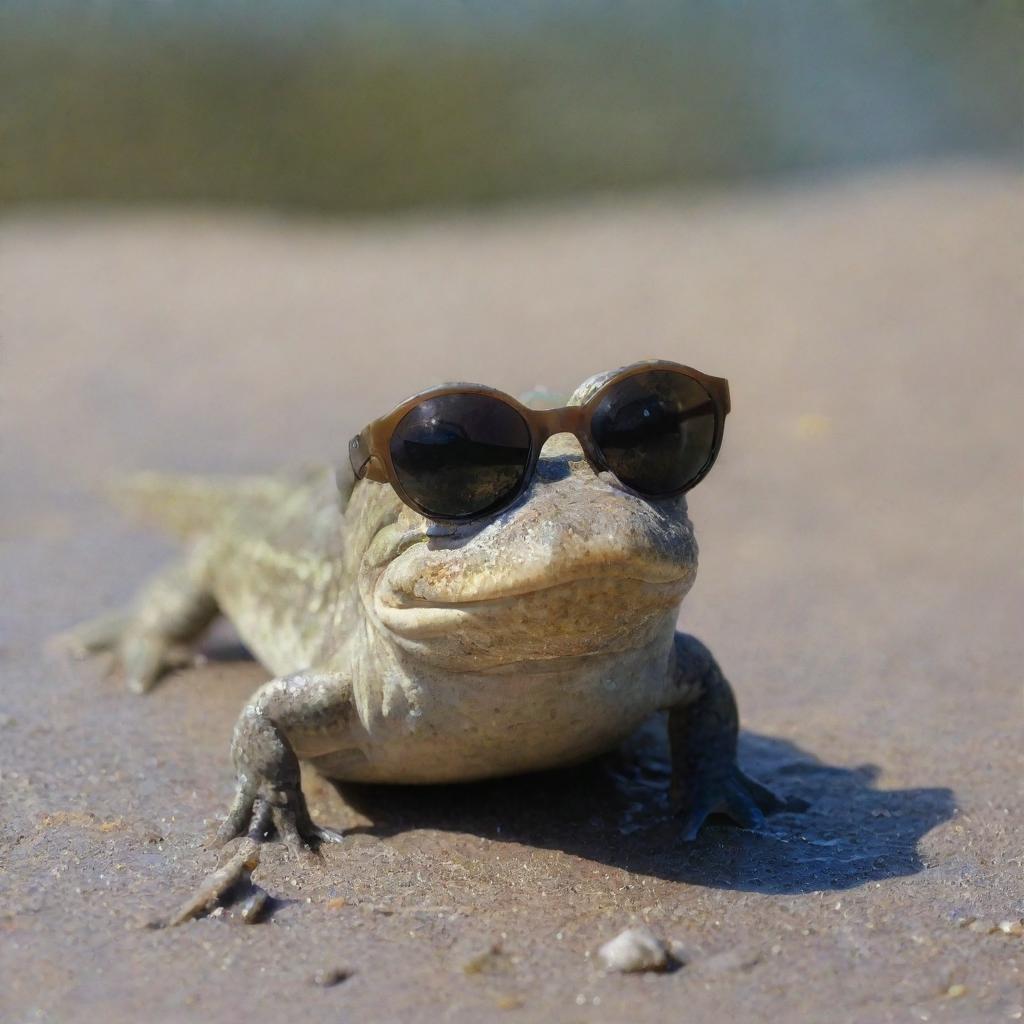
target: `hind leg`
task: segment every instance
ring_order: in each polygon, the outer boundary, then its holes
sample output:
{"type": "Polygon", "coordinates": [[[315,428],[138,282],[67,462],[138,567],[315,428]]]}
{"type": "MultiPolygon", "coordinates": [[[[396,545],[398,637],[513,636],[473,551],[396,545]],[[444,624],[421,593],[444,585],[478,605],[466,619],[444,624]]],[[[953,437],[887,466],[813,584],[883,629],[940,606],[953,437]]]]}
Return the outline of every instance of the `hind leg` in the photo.
{"type": "Polygon", "coordinates": [[[180,649],[192,645],[218,615],[217,603],[208,587],[207,559],[198,551],[184,561],[173,565],[158,574],[141,592],[128,609],[103,616],[72,631],[67,638],[71,647],[82,654],[103,651],[112,651],[125,672],[128,689],[138,693],[147,692],[167,670],[181,664],[180,649]]]}

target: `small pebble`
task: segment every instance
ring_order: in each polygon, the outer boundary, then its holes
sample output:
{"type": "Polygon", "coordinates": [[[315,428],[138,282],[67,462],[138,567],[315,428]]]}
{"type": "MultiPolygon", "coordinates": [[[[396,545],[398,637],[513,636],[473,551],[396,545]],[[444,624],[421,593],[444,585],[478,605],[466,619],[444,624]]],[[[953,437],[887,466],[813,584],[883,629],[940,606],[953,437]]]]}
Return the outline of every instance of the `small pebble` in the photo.
{"type": "Polygon", "coordinates": [[[633,972],[665,970],[669,965],[669,957],[665,944],[646,927],[641,926],[627,929],[599,948],[598,955],[606,971],[628,973],[633,972]]]}

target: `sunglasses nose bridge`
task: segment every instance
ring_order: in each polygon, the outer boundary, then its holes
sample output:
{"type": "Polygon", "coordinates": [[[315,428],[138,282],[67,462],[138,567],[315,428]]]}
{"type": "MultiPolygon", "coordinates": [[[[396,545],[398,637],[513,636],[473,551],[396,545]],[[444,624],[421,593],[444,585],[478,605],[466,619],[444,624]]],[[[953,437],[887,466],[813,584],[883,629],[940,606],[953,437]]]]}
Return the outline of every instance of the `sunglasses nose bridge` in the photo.
{"type": "MultiPolygon", "coordinates": [[[[550,439],[559,435],[569,435],[575,438],[584,457],[592,466],[596,465],[589,434],[589,416],[583,407],[575,406],[534,411],[531,420],[534,442],[534,454],[532,462],[531,480],[540,470],[541,453],[550,439]]],[[[549,477],[555,464],[564,462],[565,451],[560,448],[558,454],[547,461],[551,464],[542,474],[545,478],[549,477]]],[[[561,479],[565,474],[564,470],[553,479],[561,479]]]]}
{"type": "Polygon", "coordinates": [[[585,448],[585,436],[586,416],[583,407],[571,406],[561,408],[536,411],[534,415],[534,430],[538,452],[549,438],[558,434],[567,433],[574,435],[585,448]]]}

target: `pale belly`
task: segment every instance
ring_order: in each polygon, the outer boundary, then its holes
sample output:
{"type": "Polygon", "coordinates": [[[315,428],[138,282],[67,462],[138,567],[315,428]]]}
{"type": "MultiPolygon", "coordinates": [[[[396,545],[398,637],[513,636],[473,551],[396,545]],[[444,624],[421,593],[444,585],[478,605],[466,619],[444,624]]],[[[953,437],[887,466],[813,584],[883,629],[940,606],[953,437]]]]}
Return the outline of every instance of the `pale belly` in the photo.
{"type": "Polygon", "coordinates": [[[400,692],[393,690],[389,699],[387,681],[366,684],[371,691],[360,694],[364,731],[356,743],[312,760],[321,773],[340,780],[408,784],[464,781],[522,773],[574,763],[616,747],[651,714],[672,702],[668,669],[671,633],[642,649],[616,654],[573,659],[558,667],[546,666],[473,675],[441,674],[412,683],[403,681],[400,692]]]}

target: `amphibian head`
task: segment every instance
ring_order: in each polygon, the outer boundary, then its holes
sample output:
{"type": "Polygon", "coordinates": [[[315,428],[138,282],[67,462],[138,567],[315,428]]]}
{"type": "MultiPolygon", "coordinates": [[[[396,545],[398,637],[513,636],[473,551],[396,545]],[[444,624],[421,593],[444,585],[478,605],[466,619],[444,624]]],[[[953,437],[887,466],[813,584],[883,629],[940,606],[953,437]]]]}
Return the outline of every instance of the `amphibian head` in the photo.
{"type": "MultiPolygon", "coordinates": [[[[387,485],[365,481],[357,486],[345,516],[362,538],[358,589],[371,622],[398,646],[426,662],[453,671],[565,665],[567,659],[629,651],[672,632],[679,605],[695,579],[697,548],[683,495],[660,499],[643,497],[589,463],[575,437],[562,433],[545,443],[533,482],[514,504],[495,516],[464,525],[438,525],[402,503],[387,485]]],[[[599,377],[582,385],[571,401],[578,404],[601,382],[599,377]]]]}

